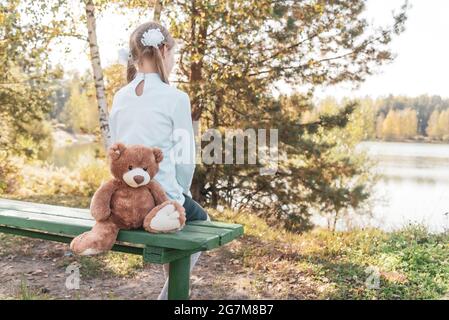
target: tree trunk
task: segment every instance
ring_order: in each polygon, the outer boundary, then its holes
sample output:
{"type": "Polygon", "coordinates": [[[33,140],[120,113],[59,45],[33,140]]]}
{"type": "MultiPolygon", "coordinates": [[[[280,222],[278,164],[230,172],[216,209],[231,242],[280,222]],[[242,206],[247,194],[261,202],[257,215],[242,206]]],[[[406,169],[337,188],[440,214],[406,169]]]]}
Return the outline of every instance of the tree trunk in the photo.
{"type": "Polygon", "coordinates": [[[161,11],[162,11],[163,6],[162,1],[164,0],[155,0],[154,8],[153,19],[154,22],[160,22],[161,11]]]}
{"type": "Polygon", "coordinates": [[[91,61],[96,92],[96,95],[99,113],[99,122],[104,144],[106,149],[108,148],[110,140],[110,136],[108,118],[108,112],[103,75],[97,40],[96,28],[95,7],[92,0],[86,0],[86,14],[88,35],[88,39],[90,50],[91,61]]]}
{"type": "MultiPolygon", "coordinates": [[[[217,188],[218,180],[218,175],[217,171],[219,170],[218,165],[219,164],[215,164],[206,168],[208,173],[207,176],[211,177],[210,204],[213,208],[217,208],[220,199],[219,192],[217,188]]],[[[218,128],[221,126],[220,115],[220,111],[224,103],[224,94],[225,94],[223,90],[217,90],[216,95],[215,106],[213,116],[213,121],[212,128],[218,128]]]]}
{"type": "Polygon", "coordinates": [[[204,201],[203,196],[201,191],[203,190],[204,186],[204,184],[200,181],[194,177],[190,190],[192,195],[192,198],[202,205],[204,205],[204,201]]]}
{"type": "MultiPolygon", "coordinates": [[[[191,41],[195,44],[192,49],[195,53],[201,57],[198,61],[193,61],[191,62],[189,79],[191,92],[195,92],[195,87],[200,85],[203,80],[203,60],[206,50],[206,42],[208,24],[207,20],[196,18],[201,15],[197,6],[198,5],[196,0],[191,0],[191,9],[192,13],[191,24],[191,41]],[[199,27],[197,31],[197,23],[200,22],[199,27]]],[[[204,194],[205,186],[207,182],[207,177],[198,175],[199,168],[197,166],[197,171],[192,182],[191,191],[193,198],[200,203],[204,205],[206,200],[204,194]]],[[[192,121],[199,121],[203,111],[202,107],[200,103],[201,97],[194,95],[191,101],[192,117],[192,121]]],[[[204,168],[205,171],[207,176],[207,169],[204,168]]]]}
{"type": "MultiPolygon", "coordinates": [[[[197,61],[192,61],[190,69],[190,82],[192,87],[194,88],[203,82],[203,59],[206,53],[207,39],[207,32],[209,23],[207,19],[196,18],[201,16],[202,7],[198,6],[196,1],[192,0],[191,3],[192,20],[191,29],[191,40],[194,45],[193,52],[200,57],[197,61]],[[198,27],[196,23],[200,23],[198,27]]],[[[203,112],[203,108],[200,102],[202,98],[196,95],[191,101],[192,115],[192,121],[199,121],[203,112]]]]}
{"type": "Polygon", "coordinates": [[[339,218],[339,210],[336,210],[333,222],[332,229],[331,231],[334,232],[336,231],[337,222],[339,218]]]}

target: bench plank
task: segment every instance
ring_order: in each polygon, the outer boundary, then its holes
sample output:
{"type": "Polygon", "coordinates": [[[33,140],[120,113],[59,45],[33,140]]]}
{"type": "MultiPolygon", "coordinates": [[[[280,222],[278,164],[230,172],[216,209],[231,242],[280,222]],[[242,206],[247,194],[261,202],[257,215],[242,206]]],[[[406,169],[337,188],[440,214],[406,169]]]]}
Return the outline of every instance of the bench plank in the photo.
{"type": "MultiPolygon", "coordinates": [[[[0,225],[6,226],[18,229],[25,229],[37,232],[49,233],[71,238],[83,232],[90,230],[95,222],[90,215],[89,210],[85,209],[72,208],[18,201],[14,200],[0,199],[0,225]]],[[[180,232],[168,234],[151,234],[143,230],[121,230],[118,236],[118,241],[133,244],[182,250],[209,250],[220,246],[243,234],[243,227],[238,225],[210,222],[199,223],[196,221],[190,223],[180,232]]]]}
{"type": "Polygon", "coordinates": [[[28,202],[15,200],[5,199],[0,199],[0,208],[5,209],[9,209],[26,212],[42,213],[40,214],[59,216],[82,219],[91,220],[93,219],[90,213],[89,209],[76,208],[44,204],[28,202]]]}
{"type": "Polygon", "coordinates": [[[234,229],[216,228],[204,225],[197,225],[192,221],[187,224],[184,229],[185,230],[193,232],[215,234],[219,236],[220,242],[220,246],[225,244],[242,235],[243,233],[243,227],[237,228],[239,229],[234,229]]]}
{"type": "Polygon", "coordinates": [[[191,224],[194,225],[203,226],[207,226],[213,228],[222,228],[227,229],[238,230],[242,229],[242,225],[239,224],[227,223],[216,221],[202,221],[198,220],[196,221],[192,221],[191,224]]]}
{"type": "Polygon", "coordinates": [[[221,230],[227,230],[227,232],[220,237],[220,241],[221,241],[220,245],[223,245],[243,235],[244,231],[243,226],[238,224],[225,223],[221,222],[211,221],[192,221],[188,223],[191,226],[206,227],[210,229],[221,230]]]}
{"type": "MultiPolygon", "coordinates": [[[[0,209],[0,224],[17,228],[21,228],[35,230],[39,230],[73,237],[91,229],[95,222],[94,220],[89,220],[48,215],[36,213],[15,211],[14,210],[0,209]]],[[[213,234],[199,233],[183,230],[177,233],[163,234],[151,234],[142,230],[120,230],[117,240],[125,242],[187,250],[199,248],[210,249],[220,246],[219,236],[213,234]]]]}
{"type": "MultiPolygon", "coordinates": [[[[70,243],[73,238],[67,236],[45,233],[38,231],[34,231],[30,230],[13,228],[9,227],[1,226],[0,224],[0,232],[3,233],[33,238],[52,241],[64,243],[70,243]]],[[[144,248],[142,247],[132,246],[121,244],[115,244],[112,249],[114,251],[142,255],[144,248]]]]}

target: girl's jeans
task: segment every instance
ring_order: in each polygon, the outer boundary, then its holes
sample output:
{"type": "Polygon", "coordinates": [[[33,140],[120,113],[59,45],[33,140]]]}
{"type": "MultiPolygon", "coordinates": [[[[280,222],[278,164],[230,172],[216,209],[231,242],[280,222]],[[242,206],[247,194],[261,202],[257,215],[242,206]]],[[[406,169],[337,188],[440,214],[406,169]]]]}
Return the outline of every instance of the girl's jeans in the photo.
{"type": "MultiPolygon", "coordinates": [[[[202,220],[206,220],[210,221],[209,217],[205,210],[195,201],[190,197],[184,194],[185,198],[185,203],[184,201],[183,207],[185,208],[186,216],[186,221],[202,220]]],[[[168,286],[169,278],[168,280],[169,270],[169,264],[164,264],[163,266],[165,278],[166,280],[163,288],[161,292],[158,297],[158,300],[168,300],[168,286]]],[[[191,273],[195,265],[201,253],[202,252],[198,252],[191,255],[190,268],[191,273]]]]}
{"type": "Polygon", "coordinates": [[[207,214],[205,210],[194,200],[190,197],[184,194],[185,200],[183,207],[185,208],[186,216],[186,221],[203,220],[207,220],[208,215],[207,214]]]}

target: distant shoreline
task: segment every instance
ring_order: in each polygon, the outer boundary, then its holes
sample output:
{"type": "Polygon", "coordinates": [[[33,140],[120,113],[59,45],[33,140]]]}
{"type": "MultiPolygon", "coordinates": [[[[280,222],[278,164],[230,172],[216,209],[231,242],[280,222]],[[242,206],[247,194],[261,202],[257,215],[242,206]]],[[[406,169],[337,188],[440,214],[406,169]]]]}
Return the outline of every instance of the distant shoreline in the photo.
{"type": "Polygon", "coordinates": [[[414,139],[394,140],[384,140],[380,139],[370,140],[363,140],[360,142],[375,142],[382,143],[380,142],[389,143],[410,143],[429,144],[434,144],[445,145],[449,144],[449,141],[428,140],[427,140],[423,137],[422,139],[414,139]]]}

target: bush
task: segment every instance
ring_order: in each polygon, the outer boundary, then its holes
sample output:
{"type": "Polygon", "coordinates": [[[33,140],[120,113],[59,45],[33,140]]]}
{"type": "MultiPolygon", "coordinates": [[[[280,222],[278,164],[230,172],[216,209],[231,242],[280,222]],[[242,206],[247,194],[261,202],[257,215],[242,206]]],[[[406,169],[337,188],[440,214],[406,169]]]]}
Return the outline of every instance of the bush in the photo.
{"type": "Polygon", "coordinates": [[[15,143],[16,143],[15,150],[29,158],[36,159],[46,159],[52,153],[53,147],[53,135],[52,137],[53,130],[52,126],[50,122],[46,121],[33,120],[28,123],[22,125],[25,131],[25,133],[17,136],[15,143]]]}
{"type": "Polygon", "coordinates": [[[18,174],[19,168],[18,164],[15,163],[8,158],[7,158],[0,161],[0,194],[7,193],[11,193],[15,191],[20,183],[20,177],[18,174]]]}
{"type": "Polygon", "coordinates": [[[107,162],[103,159],[95,158],[91,156],[81,156],[75,166],[75,170],[79,173],[79,178],[81,182],[82,190],[83,194],[87,196],[92,196],[101,184],[111,178],[111,176],[107,162]]]}
{"type": "Polygon", "coordinates": [[[75,172],[66,168],[59,168],[52,165],[46,164],[39,162],[25,164],[20,173],[21,174],[23,183],[21,185],[18,194],[23,195],[33,195],[37,194],[44,195],[65,194],[80,195],[80,182],[79,175],[75,172]]]}
{"type": "MultiPolygon", "coordinates": [[[[95,191],[102,183],[110,178],[109,167],[104,159],[98,159],[91,156],[81,156],[78,160],[73,169],[65,167],[59,167],[40,161],[36,161],[24,163],[19,157],[16,162],[20,163],[16,170],[14,175],[10,175],[3,184],[11,184],[16,186],[16,194],[21,196],[48,195],[92,196],[95,191]],[[12,180],[11,176],[15,177],[12,180]]],[[[4,181],[2,180],[0,174],[0,181],[4,181]]]]}

